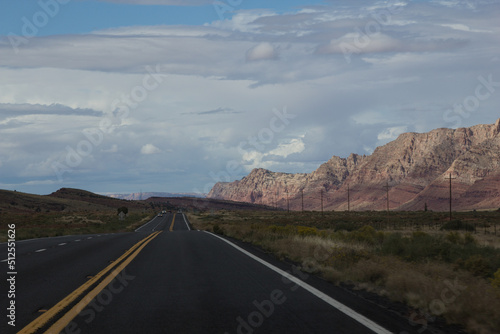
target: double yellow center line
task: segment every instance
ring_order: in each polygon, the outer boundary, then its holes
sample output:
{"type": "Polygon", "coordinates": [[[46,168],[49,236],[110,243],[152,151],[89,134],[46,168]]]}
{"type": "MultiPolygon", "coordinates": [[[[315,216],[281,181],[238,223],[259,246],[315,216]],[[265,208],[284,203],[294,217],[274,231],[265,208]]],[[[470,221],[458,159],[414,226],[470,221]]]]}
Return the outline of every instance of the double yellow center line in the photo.
{"type": "Polygon", "coordinates": [[[36,333],[50,322],[53,322],[55,317],[62,314],[58,320],[43,333],[60,333],[71,321],[75,317],[122,271],[142,250],[145,246],[161,233],[161,231],[157,231],[144,238],[127,251],[119,258],[109,265],[95,276],[67,296],[46,312],[34,320],[20,331],[19,330],[18,334],[36,333]],[[73,304],[75,304],[66,313],[62,313],[73,304]]]}
{"type": "Polygon", "coordinates": [[[175,220],[176,213],[175,212],[170,226],[169,231],[173,231],[174,224],[175,220]]]}

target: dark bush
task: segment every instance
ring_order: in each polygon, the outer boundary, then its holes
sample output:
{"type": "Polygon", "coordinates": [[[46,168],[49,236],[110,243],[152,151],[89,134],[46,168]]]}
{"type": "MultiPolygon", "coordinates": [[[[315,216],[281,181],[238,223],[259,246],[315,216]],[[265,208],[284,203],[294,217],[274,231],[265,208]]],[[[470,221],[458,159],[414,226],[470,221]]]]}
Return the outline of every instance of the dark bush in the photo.
{"type": "Polygon", "coordinates": [[[408,239],[401,236],[401,234],[397,233],[392,233],[387,236],[384,240],[384,241],[382,245],[381,252],[386,255],[390,255],[403,256],[405,252],[406,246],[408,239]]]}
{"type": "Polygon", "coordinates": [[[476,276],[483,277],[487,277],[491,275],[492,273],[492,269],[489,263],[483,256],[479,255],[473,255],[463,262],[463,267],[474,275],[476,276]]]}
{"type": "Polygon", "coordinates": [[[216,224],[216,225],[213,226],[213,232],[216,234],[222,235],[224,234],[222,228],[220,228],[220,226],[216,224]]]}
{"type": "Polygon", "coordinates": [[[349,222],[339,222],[334,225],[334,231],[338,231],[342,230],[347,231],[353,231],[357,229],[358,228],[355,223],[349,222]]]}
{"type": "Polygon", "coordinates": [[[122,211],[124,214],[128,214],[128,208],[126,207],[121,207],[117,209],[118,214],[120,214],[122,211]]]}
{"type": "Polygon", "coordinates": [[[474,225],[469,223],[465,223],[460,220],[453,220],[444,224],[441,228],[441,230],[463,230],[471,232],[475,231],[475,227],[474,225]]]}

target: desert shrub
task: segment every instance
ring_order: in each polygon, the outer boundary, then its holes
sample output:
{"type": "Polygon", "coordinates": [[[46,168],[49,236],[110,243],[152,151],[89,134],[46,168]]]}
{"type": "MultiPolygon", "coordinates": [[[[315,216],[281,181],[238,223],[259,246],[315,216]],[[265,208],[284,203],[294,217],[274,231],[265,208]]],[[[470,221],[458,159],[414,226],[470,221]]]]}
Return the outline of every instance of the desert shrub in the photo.
{"type": "Polygon", "coordinates": [[[417,232],[413,232],[412,235],[413,238],[424,238],[429,237],[429,234],[426,233],[422,231],[415,231],[417,232]]]}
{"type": "Polygon", "coordinates": [[[476,276],[483,277],[487,277],[491,274],[492,270],[489,263],[483,256],[479,255],[473,255],[463,262],[463,267],[474,275],[476,276]]]}
{"type": "Polygon", "coordinates": [[[463,230],[472,232],[476,230],[474,225],[469,223],[465,223],[460,220],[456,219],[458,220],[453,220],[446,223],[441,227],[441,230],[463,230]]]}
{"type": "Polygon", "coordinates": [[[477,242],[475,238],[474,238],[472,234],[468,233],[466,233],[464,237],[463,243],[466,245],[473,245],[477,244],[477,242]]]}
{"type": "Polygon", "coordinates": [[[267,229],[271,232],[283,235],[293,235],[297,233],[297,227],[291,225],[281,226],[274,225],[270,225],[267,229]]]}
{"type": "Polygon", "coordinates": [[[217,224],[215,224],[212,229],[214,230],[212,231],[216,234],[223,235],[224,233],[224,232],[221,227],[217,224]]]}
{"type": "Polygon", "coordinates": [[[405,248],[405,252],[403,255],[403,259],[410,261],[417,261],[430,258],[439,258],[443,256],[446,251],[446,244],[437,238],[422,232],[416,232],[408,241],[405,248]]]}
{"type": "Polygon", "coordinates": [[[387,236],[383,241],[379,251],[384,255],[394,255],[411,262],[433,259],[443,260],[447,262],[454,258],[458,258],[461,253],[457,254],[458,247],[463,248],[463,246],[451,247],[454,245],[448,242],[447,242],[440,237],[436,237],[423,232],[414,232],[411,237],[404,237],[397,233],[393,233],[387,236]]]}
{"type": "Polygon", "coordinates": [[[299,226],[298,225],[297,230],[298,235],[303,237],[308,236],[314,236],[318,234],[316,228],[307,227],[303,226],[299,226]]]}
{"type": "Polygon", "coordinates": [[[339,222],[334,225],[334,231],[342,231],[340,230],[349,231],[353,231],[357,228],[355,224],[354,223],[344,222],[339,222]]]}
{"type": "Polygon", "coordinates": [[[347,238],[352,241],[369,244],[369,245],[373,245],[377,243],[382,241],[384,237],[384,232],[377,232],[372,226],[366,225],[359,229],[351,232],[347,234],[347,238]]]}
{"type": "Polygon", "coordinates": [[[362,259],[365,259],[369,257],[365,251],[361,250],[357,250],[352,248],[346,247],[337,247],[331,251],[331,254],[327,261],[327,264],[335,269],[345,269],[350,267],[362,259]]]}
{"type": "Polygon", "coordinates": [[[380,250],[382,254],[388,255],[392,255],[401,256],[404,254],[406,246],[406,238],[403,238],[401,234],[399,233],[391,233],[385,238],[380,250]]]}
{"type": "Polygon", "coordinates": [[[453,244],[459,244],[462,242],[462,238],[460,234],[457,232],[451,232],[446,235],[446,240],[453,244]]]}
{"type": "Polygon", "coordinates": [[[500,289],[500,267],[494,274],[494,276],[492,280],[491,278],[491,282],[493,286],[500,289]]]}

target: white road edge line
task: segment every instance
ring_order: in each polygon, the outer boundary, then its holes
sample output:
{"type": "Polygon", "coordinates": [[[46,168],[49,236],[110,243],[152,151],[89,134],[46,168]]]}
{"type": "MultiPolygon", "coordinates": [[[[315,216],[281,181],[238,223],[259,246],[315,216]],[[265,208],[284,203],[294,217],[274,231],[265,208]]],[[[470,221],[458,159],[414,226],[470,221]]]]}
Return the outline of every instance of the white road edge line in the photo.
{"type": "Polygon", "coordinates": [[[154,231],[155,231],[156,227],[157,227],[164,221],[162,220],[151,230],[154,231]]]}
{"type": "Polygon", "coordinates": [[[229,241],[219,236],[205,230],[204,232],[218,238],[253,259],[274,271],[291,281],[295,283],[340,311],[376,333],[381,334],[391,334],[391,332],[371,320],[356,312],[350,308],[327,295],[294,276],[261,259],[229,241]]]}
{"type": "Polygon", "coordinates": [[[136,229],[135,232],[137,232],[148,225],[149,224],[153,222],[157,217],[156,215],[155,217],[148,222],[141,226],[136,229]]]}
{"type": "MultiPolygon", "coordinates": [[[[26,239],[20,240],[16,240],[16,244],[20,243],[37,241],[49,239],[65,238],[76,237],[76,235],[62,235],[64,236],[46,237],[40,238],[26,239]]],[[[106,233],[105,236],[109,235],[113,235],[117,233],[106,233]]],[[[0,245],[7,244],[7,242],[2,242],[0,245]]],[[[100,236],[102,235],[97,235],[100,236]]]]}
{"type": "MultiPolygon", "coordinates": [[[[38,238],[29,239],[19,240],[15,242],[18,243],[34,241],[38,241],[46,239],[67,238],[65,237],[73,237],[76,235],[65,235],[63,236],[50,237],[38,238]]],[[[8,242],[2,242],[0,245],[2,244],[6,244],[8,242]]]]}
{"type": "Polygon", "coordinates": [[[182,213],[184,220],[185,223],[188,229],[189,232],[191,230],[186,220],[185,214],[183,213],[182,213]]]}
{"type": "Polygon", "coordinates": [[[38,253],[39,252],[47,251],[46,250],[46,249],[41,249],[34,251],[38,253]]]}

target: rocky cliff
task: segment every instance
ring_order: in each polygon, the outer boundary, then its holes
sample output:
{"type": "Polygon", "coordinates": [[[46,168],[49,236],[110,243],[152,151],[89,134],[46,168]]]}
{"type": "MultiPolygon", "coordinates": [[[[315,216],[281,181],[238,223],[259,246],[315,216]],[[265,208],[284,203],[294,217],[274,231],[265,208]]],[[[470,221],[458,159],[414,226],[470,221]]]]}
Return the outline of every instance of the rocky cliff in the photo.
{"type": "Polygon", "coordinates": [[[387,191],[389,196],[389,206],[391,210],[422,210],[427,202],[429,210],[447,210],[449,203],[449,176],[452,176],[453,205],[456,210],[491,209],[500,207],[500,119],[493,125],[479,125],[468,128],[450,129],[438,129],[425,133],[404,133],[395,140],[378,148],[369,156],[352,154],[347,158],[333,157],[310,174],[292,174],[272,172],[264,169],[255,169],[247,176],[240,180],[229,183],[217,183],[207,196],[211,198],[223,199],[278,206],[284,208],[314,210],[320,209],[322,204],[325,210],[346,210],[349,204],[351,210],[381,210],[387,207],[387,191]]]}

